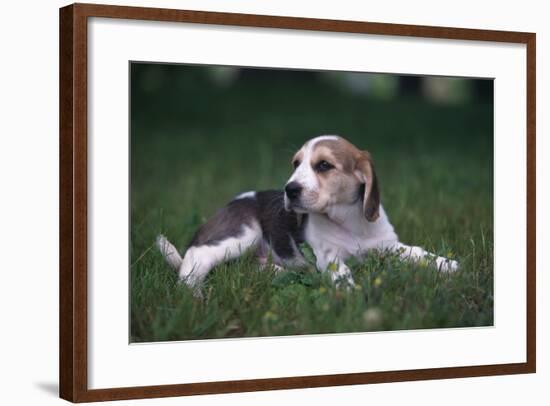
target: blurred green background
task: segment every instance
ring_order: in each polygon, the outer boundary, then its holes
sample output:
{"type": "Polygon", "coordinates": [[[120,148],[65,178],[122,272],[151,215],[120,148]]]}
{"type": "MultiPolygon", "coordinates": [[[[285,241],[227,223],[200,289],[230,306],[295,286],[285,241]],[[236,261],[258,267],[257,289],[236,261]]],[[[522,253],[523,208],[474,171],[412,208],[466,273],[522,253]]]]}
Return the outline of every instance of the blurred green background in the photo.
{"type": "Polygon", "coordinates": [[[136,63],[131,63],[131,293],[131,341],[151,341],[238,336],[251,336],[491,325],[493,321],[492,215],[493,201],[493,80],[336,72],[326,72],[136,63]],[[152,244],[160,231],[182,250],[198,226],[218,208],[239,193],[247,190],[281,189],[291,173],[290,157],[307,139],[323,134],[339,134],[373,155],[379,177],[384,207],[401,240],[458,259],[462,269],[454,275],[440,274],[429,266],[399,262],[387,257],[370,257],[363,263],[350,263],[359,288],[352,292],[339,292],[318,273],[292,270],[282,275],[258,271],[252,257],[219,266],[207,280],[204,301],[195,300],[184,286],[178,286],[175,273],[168,268],[152,244]]]}

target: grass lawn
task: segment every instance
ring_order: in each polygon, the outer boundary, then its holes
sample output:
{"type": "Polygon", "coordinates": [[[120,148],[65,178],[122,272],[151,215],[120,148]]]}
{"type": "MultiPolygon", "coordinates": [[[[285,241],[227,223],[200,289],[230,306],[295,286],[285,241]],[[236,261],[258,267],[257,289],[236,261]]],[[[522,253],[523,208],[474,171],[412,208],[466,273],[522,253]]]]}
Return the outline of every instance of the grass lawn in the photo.
{"type": "Polygon", "coordinates": [[[493,213],[492,105],[477,103],[442,106],[417,98],[401,98],[388,101],[372,100],[306,81],[298,83],[258,83],[226,88],[209,85],[196,78],[196,93],[186,94],[187,84],[159,84],[156,90],[132,90],[130,293],[132,342],[390,330],[493,325],[493,213]],[[203,301],[194,298],[188,288],[177,284],[177,278],[154,246],[155,237],[162,232],[177,246],[183,249],[200,223],[234,196],[243,191],[282,188],[291,173],[290,157],[307,138],[326,133],[339,134],[372,153],[381,185],[382,203],[402,242],[457,259],[462,268],[454,274],[439,273],[425,264],[404,263],[391,256],[369,255],[364,262],[349,261],[357,287],[349,291],[336,289],[325,276],[313,270],[261,271],[251,255],[215,268],[207,278],[203,301]]]}

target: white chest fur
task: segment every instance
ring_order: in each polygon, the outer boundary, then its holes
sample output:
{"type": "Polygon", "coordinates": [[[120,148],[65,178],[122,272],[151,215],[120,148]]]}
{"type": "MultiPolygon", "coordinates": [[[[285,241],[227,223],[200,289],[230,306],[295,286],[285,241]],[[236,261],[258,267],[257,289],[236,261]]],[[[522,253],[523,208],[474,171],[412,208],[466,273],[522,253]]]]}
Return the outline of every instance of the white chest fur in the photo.
{"type": "Polygon", "coordinates": [[[383,249],[397,244],[398,238],[382,207],[380,207],[380,217],[374,222],[368,222],[363,215],[361,207],[357,206],[335,207],[327,214],[310,214],[305,231],[305,240],[312,248],[316,254],[325,257],[332,257],[343,260],[351,256],[360,257],[367,253],[370,249],[383,249]]]}
{"type": "Polygon", "coordinates": [[[344,262],[349,257],[361,258],[371,250],[391,250],[403,259],[415,261],[428,257],[440,271],[453,271],[458,269],[458,262],[434,255],[419,247],[406,245],[400,242],[382,206],[380,206],[380,216],[376,221],[370,222],[363,216],[362,209],[358,204],[354,206],[333,206],[328,214],[310,214],[305,230],[305,240],[311,247],[316,257],[317,268],[322,271],[331,270],[331,275],[334,281],[345,279],[349,284],[353,284],[351,272],[344,262]]]}

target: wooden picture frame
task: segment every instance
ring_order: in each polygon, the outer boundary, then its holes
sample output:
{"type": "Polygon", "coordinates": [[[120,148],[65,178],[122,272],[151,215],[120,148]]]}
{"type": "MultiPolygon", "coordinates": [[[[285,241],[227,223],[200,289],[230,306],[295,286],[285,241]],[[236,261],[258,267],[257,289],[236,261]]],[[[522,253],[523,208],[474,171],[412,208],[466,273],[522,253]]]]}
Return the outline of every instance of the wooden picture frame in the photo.
{"type": "Polygon", "coordinates": [[[513,32],[347,21],[161,9],[84,4],[74,4],[60,9],[60,299],[60,397],[73,402],[99,401],[284,389],[451,378],[512,374],[533,373],[536,369],[536,290],[535,259],[536,252],[535,175],[535,134],[536,106],[535,83],[536,38],[534,33],[513,32]],[[88,193],[87,104],[88,98],[87,71],[88,21],[89,17],[226,25],[234,26],[289,29],[476,41],[486,41],[525,44],[527,48],[526,71],[527,106],[527,165],[525,172],[527,183],[527,264],[526,362],[521,363],[342,374],[192,383],[169,385],[100,389],[88,389],[88,305],[87,301],[88,277],[87,271],[88,193]]]}

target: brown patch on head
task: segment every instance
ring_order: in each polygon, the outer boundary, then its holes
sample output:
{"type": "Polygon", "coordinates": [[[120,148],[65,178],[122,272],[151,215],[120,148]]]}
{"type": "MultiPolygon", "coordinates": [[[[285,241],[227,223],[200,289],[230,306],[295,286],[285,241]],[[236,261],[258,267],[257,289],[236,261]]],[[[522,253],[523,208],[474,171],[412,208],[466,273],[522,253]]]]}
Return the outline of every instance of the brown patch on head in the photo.
{"type": "Polygon", "coordinates": [[[316,143],[312,156],[312,165],[314,165],[316,161],[323,159],[323,154],[327,157],[330,163],[347,173],[353,173],[355,161],[359,156],[361,151],[357,149],[354,145],[350,143],[346,140],[340,137],[336,139],[328,139],[322,140],[316,143]]]}
{"type": "Polygon", "coordinates": [[[317,173],[321,188],[324,192],[333,196],[332,203],[349,203],[357,198],[357,191],[360,185],[364,185],[363,206],[363,212],[367,220],[373,222],[379,217],[380,195],[379,186],[371,156],[367,151],[362,151],[343,138],[339,137],[335,139],[324,139],[317,142],[311,155],[310,164],[314,169],[321,161],[325,161],[334,166],[333,170],[317,173]]]}
{"type": "Polygon", "coordinates": [[[375,221],[379,217],[380,197],[380,193],[379,184],[370,154],[366,151],[361,151],[361,156],[357,163],[358,176],[362,177],[365,188],[363,200],[363,212],[367,220],[371,222],[375,221]]]}

